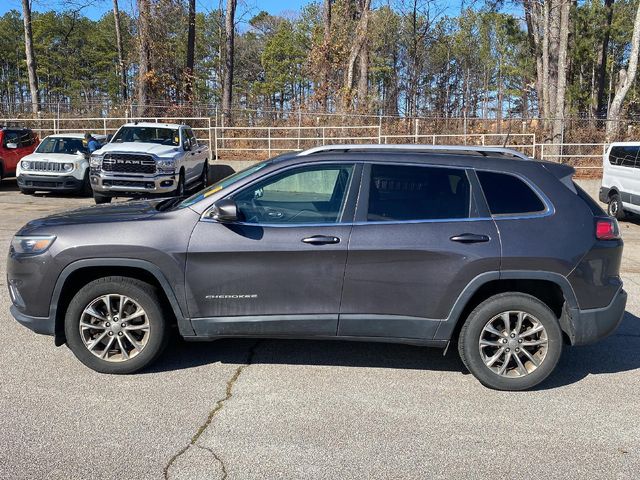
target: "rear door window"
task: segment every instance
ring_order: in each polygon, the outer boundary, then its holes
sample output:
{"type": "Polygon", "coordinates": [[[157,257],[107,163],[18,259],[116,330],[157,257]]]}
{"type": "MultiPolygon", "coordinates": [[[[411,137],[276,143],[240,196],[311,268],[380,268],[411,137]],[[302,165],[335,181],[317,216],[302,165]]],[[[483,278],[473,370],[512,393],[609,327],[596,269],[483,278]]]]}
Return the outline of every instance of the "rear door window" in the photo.
{"type": "Polygon", "coordinates": [[[486,199],[491,214],[495,215],[518,214],[528,214],[541,212],[546,209],[545,205],[538,195],[522,180],[515,176],[503,173],[484,171],[476,171],[477,175],[486,199]]]}
{"type": "Polygon", "coordinates": [[[611,165],[623,166],[628,167],[636,168],[640,167],[637,162],[638,154],[640,150],[640,146],[613,146],[609,154],[609,161],[611,165]]]}
{"type": "Polygon", "coordinates": [[[395,221],[457,219],[469,218],[470,209],[470,185],[465,170],[461,169],[397,165],[384,165],[374,164],[371,168],[367,221],[395,221]]]}

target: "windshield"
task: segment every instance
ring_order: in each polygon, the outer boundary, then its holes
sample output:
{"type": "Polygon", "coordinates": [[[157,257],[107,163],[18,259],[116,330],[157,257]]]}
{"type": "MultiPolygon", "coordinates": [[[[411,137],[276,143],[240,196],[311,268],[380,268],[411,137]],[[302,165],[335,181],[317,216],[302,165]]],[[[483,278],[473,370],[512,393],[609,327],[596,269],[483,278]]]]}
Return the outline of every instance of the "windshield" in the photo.
{"type": "Polygon", "coordinates": [[[182,208],[190,206],[223,189],[265,167],[272,161],[268,160],[256,164],[233,174],[206,188],[186,199],[179,204],[176,208],[182,208]]]}
{"type": "Polygon", "coordinates": [[[64,138],[46,137],[40,144],[36,150],[37,153],[50,153],[71,154],[75,154],[79,151],[83,153],[89,152],[81,139],[75,138],[64,138]]]}
{"type": "Polygon", "coordinates": [[[111,143],[136,142],[178,146],[180,141],[178,129],[154,127],[130,126],[125,126],[120,129],[113,138],[111,143]]]}

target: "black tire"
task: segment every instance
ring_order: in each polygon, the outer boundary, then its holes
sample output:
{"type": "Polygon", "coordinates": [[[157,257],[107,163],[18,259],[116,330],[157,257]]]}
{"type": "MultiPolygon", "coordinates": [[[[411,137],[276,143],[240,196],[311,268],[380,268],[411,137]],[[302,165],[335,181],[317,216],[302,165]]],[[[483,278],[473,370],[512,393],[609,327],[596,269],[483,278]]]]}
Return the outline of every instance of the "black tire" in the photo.
{"type": "MultiPolygon", "coordinates": [[[[81,288],[71,301],[65,315],[65,332],[67,344],[77,358],[88,367],[97,372],[112,374],[127,374],[135,372],[151,364],[162,352],[168,342],[169,334],[169,323],[163,314],[162,305],[155,287],[144,282],[133,278],[117,276],[99,278],[81,288]],[[118,361],[109,361],[100,358],[90,351],[80,332],[80,322],[86,308],[98,299],[106,295],[122,295],[137,303],[144,311],[148,328],[148,339],[142,348],[134,355],[127,359],[118,361]]],[[[109,331],[111,336],[104,337],[105,341],[110,339],[118,341],[118,337],[106,328],[96,329],[94,336],[99,336],[101,331],[109,331]]],[[[133,347],[132,343],[125,342],[126,336],[120,336],[120,341],[127,345],[133,347]]],[[[112,348],[117,359],[117,342],[114,342],[112,348]]],[[[113,325],[118,324],[121,320],[117,318],[113,325]]],[[[100,344],[96,351],[100,349],[105,344],[100,344]]],[[[115,300],[112,312],[115,312],[115,300]]],[[[103,326],[108,323],[101,322],[103,326]]]]}
{"type": "Polygon", "coordinates": [[[94,200],[96,204],[102,204],[111,203],[112,199],[112,197],[107,195],[102,195],[95,192],[94,191],[93,196],[94,200]]]}
{"type": "Polygon", "coordinates": [[[619,220],[622,220],[626,217],[625,212],[623,209],[622,202],[619,194],[613,194],[609,199],[608,206],[607,210],[609,215],[619,220]]]}
{"type": "Polygon", "coordinates": [[[26,188],[22,188],[20,187],[19,189],[22,194],[28,195],[32,195],[34,194],[36,190],[34,189],[26,188]]]}
{"type": "Polygon", "coordinates": [[[90,181],[89,174],[89,170],[88,168],[83,178],[83,182],[82,185],[79,190],[79,193],[88,196],[92,196],[93,192],[93,190],[90,181]]]}
{"type": "MultiPolygon", "coordinates": [[[[530,389],[546,379],[556,367],[562,352],[562,333],[556,316],[543,302],[532,296],[520,293],[502,293],[489,298],[476,307],[468,317],[462,327],[458,341],[459,354],[465,366],[484,386],[497,390],[516,391],[530,389]],[[496,349],[494,350],[482,350],[491,356],[503,347],[480,347],[480,340],[486,325],[492,320],[500,322],[499,315],[511,311],[521,311],[531,316],[543,326],[546,333],[546,351],[541,360],[538,355],[539,366],[536,367],[520,353],[518,358],[525,358],[524,365],[532,369],[529,373],[519,376],[509,376],[501,375],[485,364],[481,352],[481,348],[496,349]]],[[[519,375],[514,354],[522,348],[518,343],[519,337],[509,334],[504,337],[495,335],[495,343],[505,342],[504,348],[508,353],[512,349],[511,355],[498,358],[509,358],[506,362],[508,375],[519,375]]],[[[527,352],[533,352],[533,357],[542,352],[543,347],[527,347],[527,352]],[[531,350],[540,348],[540,352],[531,350]]],[[[530,338],[530,335],[523,335],[524,339],[530,338]]],[[[500,369],[498,364],[495,368],[500,369]]],[[[504,334],[505,329],[500,333],[504,334]]]]}
{"type": "Polygon", "coordinates": [[[201,177],[202,188],[206,188],[209,184],[209,166],[208,159],[204,162],[203,171],[201,177]]]}
{"type": "Polygon", "coordinates": [[[180,171],[177,185],[175,190],[174,191],[174,196],[178,197],[182,197],[185,196],[185,179],[184,172],[180,171]]]}

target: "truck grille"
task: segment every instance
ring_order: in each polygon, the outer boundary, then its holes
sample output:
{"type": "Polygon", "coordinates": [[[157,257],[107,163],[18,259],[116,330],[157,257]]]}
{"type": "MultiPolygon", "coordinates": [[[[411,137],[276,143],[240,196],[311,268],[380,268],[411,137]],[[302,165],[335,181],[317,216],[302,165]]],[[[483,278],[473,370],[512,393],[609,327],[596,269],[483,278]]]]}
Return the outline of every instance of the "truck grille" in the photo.
{"type": "Polygon", "coordinates": [[[59,172],[63,171],[62,163],[51,162],[43,161],[35,161],[31,163],[30,170],[50,172],[59,172]]]}
{"type": "Polygon", "coordinates": [[[156,164],[154,160],[150,155],[138,154],[128,154],[106,153],[102,163],[102,170],[108,172],[123,173],[146,174],[152,174],[156,172],[156,164]]]}

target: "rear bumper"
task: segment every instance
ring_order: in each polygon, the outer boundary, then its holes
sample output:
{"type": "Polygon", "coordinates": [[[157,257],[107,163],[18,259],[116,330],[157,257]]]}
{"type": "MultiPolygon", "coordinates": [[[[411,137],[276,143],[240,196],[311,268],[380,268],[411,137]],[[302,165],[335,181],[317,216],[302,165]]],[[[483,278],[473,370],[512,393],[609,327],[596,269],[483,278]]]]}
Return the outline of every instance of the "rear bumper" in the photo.
{"type": "Polygon", "coordinates": [[[25,314],[19,311],[15,305],[10,306],[10,312],[14,319],[24,326],[37,333],[47,335],[55,335],[55,321],[49,317],[36,317],[25,314]]]}
{"type": "Polygon", "coordinates": [[[605,307],[596,309],[586,309],[568,308],[563,322],[563,329],[569,336],[572,345],[584,345],[593,343],[609,335],[615,331],[620,324],[623,318],[625,310],[627,298],[627,294],[621,287],[609,305],[605,307]]]}
{"type": "Polygon", "coordinates": [[[609,199],[609,196],[610,188],[604,187],[600,187],[599,194],[599,200],[603,203],[608,203],[609,199]]]}
{"type": "Polygon", "coordinates": [[[74,191],[83,188],[83,180],[78,179],[73,176],[53,176],[49,175],[45,176],[21,174],[17,177],[18,187],[30,189],[50,191],[59,191],[63,190],[74,191]]]}

